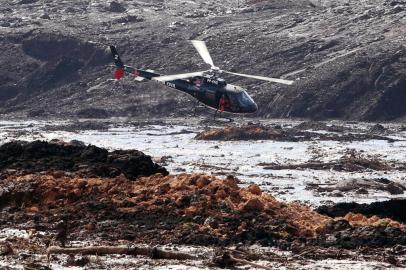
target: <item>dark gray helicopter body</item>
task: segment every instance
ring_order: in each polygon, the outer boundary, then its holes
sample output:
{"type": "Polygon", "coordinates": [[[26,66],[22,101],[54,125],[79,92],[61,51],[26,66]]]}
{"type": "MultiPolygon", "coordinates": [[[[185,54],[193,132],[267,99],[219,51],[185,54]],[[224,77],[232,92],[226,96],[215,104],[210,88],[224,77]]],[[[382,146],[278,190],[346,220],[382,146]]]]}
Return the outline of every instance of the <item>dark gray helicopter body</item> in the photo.
{"type": "Polygon", "coordinates": [[[207,106],[217,110],[233,113],[252,113],[258,110],[257,105],[249,95],[244,88],[226,83],[224,79],[220,78],[219,75],[222,72],[240,76],[292,85],[292,81],[235,73],[221,70],[214,66],[205,44],[203,41],[191,41],[205,61],[212,66],[212,70],[191,73],[172,75],[161,75],[151,71],[139,69],[124,65],[115,47],[110,45],[110,47],[117,69],[115,73],[115,79],[120,79],[126,74],[132,75],[139,80],[145,79],[159,82],[167,86],[184,92],[192,96],[207,106]]]}

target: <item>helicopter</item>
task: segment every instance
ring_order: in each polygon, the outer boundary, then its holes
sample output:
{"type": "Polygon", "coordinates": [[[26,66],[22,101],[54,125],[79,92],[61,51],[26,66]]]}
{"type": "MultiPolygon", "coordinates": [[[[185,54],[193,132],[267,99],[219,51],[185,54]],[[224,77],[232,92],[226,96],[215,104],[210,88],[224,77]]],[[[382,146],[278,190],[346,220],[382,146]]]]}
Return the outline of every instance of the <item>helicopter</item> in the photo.
{"type": "Polygon", "coordinates": [[[281,79],[237,73],[223,70],[215,66],[208,50],[205,42],[198,40],[191,40],[191,42],[206,64],[211,66],[210,70],[179,74],[167,75],[161,75],[151,70],[145,70],[131,67],[131,66],[124,65],[115,46],[109,46],[113,56],[116,69],[114,76],[116,80],[120,80],[123,76],[127,74],[134,77],[139,81],[149,80],[158,82],[168,87],[187,93],[205,105],[216,110],[215,117],[218,111],[241,114],[253,113],[258,110],[258,106],[243,87],[227,83],[220,75],[223,73],[260,80],[288,85],[291,85],[294,81],[281,79]]]}

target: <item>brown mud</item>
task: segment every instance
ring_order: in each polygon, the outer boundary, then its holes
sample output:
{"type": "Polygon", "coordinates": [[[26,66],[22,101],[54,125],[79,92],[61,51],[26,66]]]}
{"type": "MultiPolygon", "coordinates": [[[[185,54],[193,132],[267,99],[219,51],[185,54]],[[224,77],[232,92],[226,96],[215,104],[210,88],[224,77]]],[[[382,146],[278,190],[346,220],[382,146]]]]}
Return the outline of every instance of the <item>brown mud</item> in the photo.
{"type": "MultiPolygon", "coordinates": [[[[259,244],[263,246],[272,246],[291,251],[301,257],[310,258],[350,258],[349,250],[370,250],[363,253],[378,255],[380,249],[388,248],[396,254],[398,247],[406,246],[406,225],[399,215],[385,215],[385,210],[361,214],[351,210],[343,212],[325,213],[297,203],[283,203],[253,184],[243,188],[238,186],[239,180],[232,176],[220,178],[203,174],[164,175],[159,172],[148,176],[134,175],[125,172],[142,171],[143,163],[123,163],[120,174],[112,177],[75,170],[77,164],[107,164],[92,158],[100,155],[89,156],[83,155],[90,146],[84,146],[78,142],[64,143],[59,141],[54,143],[38,142],[28,143],[14,142],[1,146],[2,162],[0,179],[0,229],[15,228],[26,230],[35,237],[35,245],[24,243],[31,240],[7,240],[0,245],[6,251],[26,246],[32,253],[41,253],[49,245],[68,245],[73,241],[108,243],[125,243],[159,245],[170,244],[221,247],[236,245],[259,244]],[[60,166],[67,160],[73,161],[74,166],[60,166]],[[319,251],[327,248],[329,253],[319,251]]],[[[109,156],[115,153],[97,147],[96,153],[102,152],[109,156]]],[[[399,261],[384,260],[396,265],[399,261]]],[[[5,252],[1,256],[13,256],[5,252]]],[[[134,150],[125,153],[139,153],[134,150]]],[[[122,162],[127,160],[120,155],[122,162]]]]}
{"type": "Polygon", "coordinates": [[[313,140],[326,141],[330,140],[335,141],[353,141],[376,140],[385,140],[393,143],[395,140],[391,138],[375,134],[342,132],[338,133],[319,133],[303,130],[303,127],[295,128],[284,128],[280,126],[273,126],[258,124],[247,124],[249,125],[235,126],[227,126],[223,128],[211,128],[199,133],[195,137],[196,140],[213,140],[226,141],[249,140],[264,140],[287,141],[297,142],[300,141],[309,141],[313,140]]]}
{"type": "Polygon", "coordinates": [[[109,179],[103,178],[85,178],[63,175],[28,174],[23,176],[10,175],[2,175],[1,185],[0,204],[3,217],[0,227],[21,226],[26,229],[45,230],[60,230],[59,224],[64,224],[61,242],[72,240],[101,239],[112,241],[125,240],[143,243],[166,244],[227,245],[241,243],[250,244],[255,243],[291,249],[292,245],[299,243],[320,246],[331,246],[348,248],[367,247],[388,247],[406,244],[406,225],[389,219],[381,219],[377,217],[368,218],[361,215],[347,215],[343,218],[334,219],[318,213],[303,205],[278,201],[272,195],[262,192],[258,186],[252,185],[246,188],[239,188],[237,179],[229,175],[225,179],[199,174],[183,174],[176,176],[165,176],[158,174],[131,181],[123,176],[109,179]],[[76,213],[81,213],[79,218],[76,213]]]}

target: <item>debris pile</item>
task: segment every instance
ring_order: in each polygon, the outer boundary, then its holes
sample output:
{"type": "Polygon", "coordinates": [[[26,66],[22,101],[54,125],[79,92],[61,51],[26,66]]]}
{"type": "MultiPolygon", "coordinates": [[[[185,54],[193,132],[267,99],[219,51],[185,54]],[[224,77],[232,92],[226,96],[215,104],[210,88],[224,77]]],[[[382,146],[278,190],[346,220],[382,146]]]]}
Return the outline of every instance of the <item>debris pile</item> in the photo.
{"type": "Polygon", "coordinates": [[[101,239],[108,241],[127,240],[142,243],[167,244],[228,245],[239,243],[257,243],[289,248],[297,242],[321,245],[340,246],[349,235],[354,236],[362,232],[362,241],[352,243],[349,247],[406,244],[406,237],[404,225],[387,219],[383,220],[378,219],[370,220],[361,216],[350,216],[334,219],[316,212],[304,205],[280,202],[254,184],[244,188],[238,187],[238,180],[231,175],[223,179],[202,174],[182,174],[175,176],[165,176],[158,174],[131,181],[122,176],[109,179],[97,178],[82,178],[73,176],[59,175],[28,174],[23,176],[8,175],[3,177],[0,186],[0,207],[5,218],[0,222],[0,226],[26,226],[30,229],[61,228],[57,225],[65,221],[64,238],[73,240],[101,239]],[[375,243],[374,233],[385,229],[389,230],[386,235],[391,237],[390,241],[375,243]],[[344,222],[347,226],[336,226],[344,222]],[[80,211],[81,217],[76,216],[80,211]],[[333,242],[331,236],[335,237],[333,242]]]}
{"type": "Polygon", "coordinates": [[[50,142],[40,141],[29,142],[17,141],[4,144],[0,148],[0,170],[17,171],[22,174],[49,171],[54,171],[73,172],[83,177],[114,177],[123,174],[129,179],[133,180],[140,176],[148,176],[157,173],[168,174],[166,169],[154,163],[150,157],[139,151],[135,150],[118,150],[110,152],[107,150],[91,145],[86,146],[84,143],[77,141],[72,141],[68,143],[58,140],[54,140],[50,142]]]}
{"type": "MultiPolygon", "coordinates": [[[[196,174],[183,174],[176,176],[164,176],[160,174],[139,178],[135,181],[130,181],[122,176],[110,179],[90,178],[86,179],[77,177],[29,174],[24,176],[10,176],[1,182],[2,190],[0,197],[1,205],[17,209],[22,208],[24,215],[14,215],[14,221],[19,218],[25,223],[27,216],[37,215],[39,219],[50,221],[56,218],[55,222],[63,216],[68,215],[70,221],[79,210],[82,214],[81,219],[73,221],[72,232],[79,232],[92,224],[92,231],[105,235],[113,240],[126,239],[149,242],[168,243],[197,244],[201,245],[259,241],[265,244],[273,244],[276,239],[288,239],[292,237],[314,237],[331,218],[318,214],[307,207],[297,204],[286,204],[278,201],[270,195],[262,192],[257,185],[252,185],[247,188],[239,188],[236,179],[230,176],[223,180],[212,176],[196,174]]],[[[13,220],[10,216],[7,220],[13,220]]],[[[74,238],[80,238],[79,234],[74,238]]]]}
{"type": "Polygon", "coordinates": [[[288,164],[266,163],[259,163],[258,165],[268,170],[302,169],[325,170],[345,171],[350,172],[361,172],[367,170],[382,171],[399,170],[403,170],[406,168],[405,164],[392,163],[382,159],[378,156],[372,155],[368,155],[355,150],[356,149],[349,149],[341,158],[327,162],[315,161],[297,164],[288,164]]]}
{"type": "Polygon", "coordinates": [[[322,140],[345,141],[360,141],[376,139],[377,140],[385,140],[391,142],[396,141],[392,138],[377,135],[364,133],[360,133],[336,132],[341,129],[338,127],[332,127],[330,131],[326,133],[313,132],[306,130],[307,123],[297,129],[297,127],[291,128],[283,128],[280,126],[273,126],[258,124],[252,124],[237,126],[227,126],[223,128],[211,128],[199,133],[195,137],[196,140],[218,140],[222,141],[253,140],[263,140],[286,141],[290,141],[294,142],[301,141],[322,140]]]}
{"type": "MultiPolygon", "coordinates": [[[[324,205],[319,207],[317,210],[320,214],[327,215],[331,217],[338,217],[347,215],[351,212],[353,213],[362,214],[368,217],[377,216],[383,218],[390,218],[397,221],[402,222],[406,222],[406,212],[404,211],[406,204],[406,199],[394,199],[388,201],[378,202],[374,202],[370,204],[346,203],[340,203],[330,206],[324,205]]],[[[352,218],[348,219],[352,221],[352,218]]]]}

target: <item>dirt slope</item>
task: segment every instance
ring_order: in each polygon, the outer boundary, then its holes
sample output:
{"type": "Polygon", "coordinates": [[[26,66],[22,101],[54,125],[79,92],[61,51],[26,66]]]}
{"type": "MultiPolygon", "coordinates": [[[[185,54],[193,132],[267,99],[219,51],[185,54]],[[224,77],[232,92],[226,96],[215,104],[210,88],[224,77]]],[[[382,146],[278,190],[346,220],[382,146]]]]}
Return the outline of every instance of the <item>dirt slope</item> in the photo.
{"type": "MultiPolygon", "coordinates": [[[[239,1],[239,7],[235,1],[190,1],[183,3],[179,1],[153,1],[131,0],[113,4],[109,1],[31,1],[11,0],[0,7],[0,44],[3,49],[0,53],[0,112],[8,116],[99,117],[143,115],[147,116],[168,115],[189,115],[193,104],[188,96],[152,83],[135,83],[129,78],[119,83],[109,80],[112,76],[109,55],[105,50],[107,44],[116,44],[121,52],[126,63],[167,73],[182,72],[207,68],[187,40],[192,39],[206,40],[216,64],[228,70],[276,77],[280,76],[296,80],[296,85],[289,87],[230,77],[229,81],[247,86],[260,106],[256,116],[360,119],[383,120],[403,117],[406,113],[403,105],[406,82],[406,55],[405,40],[406,6],[405,1],[384,0],[350,1],[239,1]]],[[[199,113],[205,113],[207,109],[200,109],[199,113]]]]}

